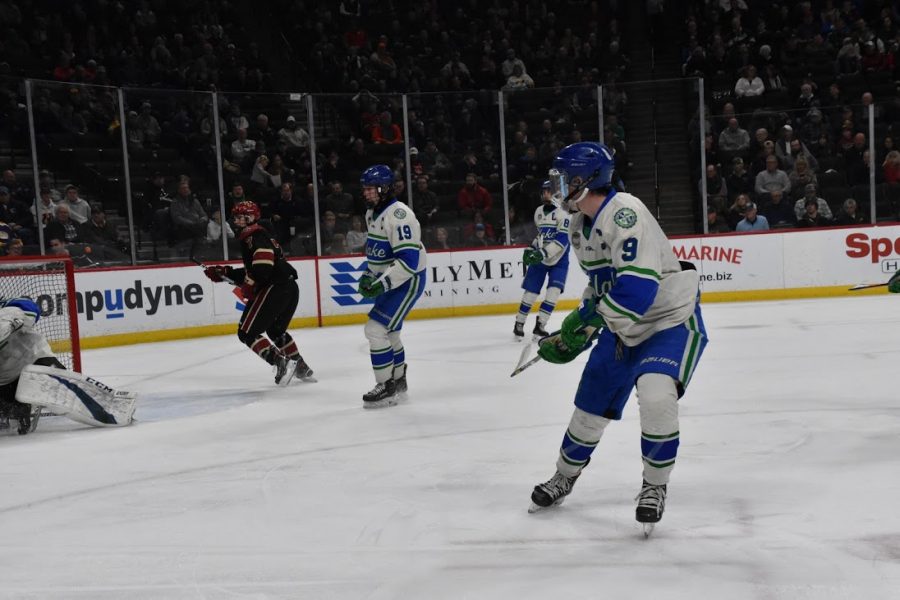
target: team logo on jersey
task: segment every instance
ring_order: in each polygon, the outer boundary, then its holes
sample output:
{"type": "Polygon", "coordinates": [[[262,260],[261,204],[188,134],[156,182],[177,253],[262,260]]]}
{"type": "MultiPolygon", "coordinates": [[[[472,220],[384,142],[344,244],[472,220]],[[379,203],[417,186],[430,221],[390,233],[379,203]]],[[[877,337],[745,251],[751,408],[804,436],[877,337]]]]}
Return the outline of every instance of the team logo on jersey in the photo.
{"type": "Polygon", "coordinates": [[[625,207],[615,213],[614,218],[614,222],[621,227],[626,229],[634,226],[637,220],[637,216],[633,209],[625,207]]]}
{"type": "Polygon", "coordinates": [[[576,249],[579,249],[581,244],[581,234],[578,232],[573,232],[571,235],[570,242],[571,246],[576,249]]]}
{"type": "Polygon", "coordinates": [[[393,213],[396,218],[401,219],[405,218],[407,214],[405,210],[401,208],[397,208],[393,213]]]}

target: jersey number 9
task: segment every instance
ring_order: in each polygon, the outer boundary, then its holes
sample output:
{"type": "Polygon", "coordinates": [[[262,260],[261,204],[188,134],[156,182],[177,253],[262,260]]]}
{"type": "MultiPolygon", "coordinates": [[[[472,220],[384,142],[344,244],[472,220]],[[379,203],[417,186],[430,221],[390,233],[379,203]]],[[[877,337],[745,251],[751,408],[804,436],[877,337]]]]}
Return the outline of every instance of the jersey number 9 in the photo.
{"type": "Polygon", "coordinates": [[[623,249],[622,260],[628,262],[632,261],[636,258],[638,249],[638,240],[632,236],[624,241],[622,249],[623,249]]]}

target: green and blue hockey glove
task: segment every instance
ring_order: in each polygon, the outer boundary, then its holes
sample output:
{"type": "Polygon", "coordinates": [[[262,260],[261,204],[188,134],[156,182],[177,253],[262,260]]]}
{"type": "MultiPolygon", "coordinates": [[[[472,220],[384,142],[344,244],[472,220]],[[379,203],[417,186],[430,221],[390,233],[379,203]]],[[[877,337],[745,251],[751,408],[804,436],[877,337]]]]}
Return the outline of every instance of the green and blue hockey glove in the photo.
{"type": "Polygon", "coordinates": [[[888,284],[888,291],[891,293],[900,293],[900,271],[898,271],[889,279],[888,284]]]}
{"type": "Polygon", "coordinates": [[[605,326],[603,318],[597,311],[597,304],[594,298],[583,300],[580,305],[565,318],[560,330],[560,340],[565,347],[572,348],[581,348],[586,345],[594,332],[605,326]]]}
{"type": "Polygon", "coordinates": [[[383,280],[378,280],[374,274],[366,273],[360,278],[358,291],[364,298],[373,298],[388,291],[383,280]]]}
{"type": "Polygon", "coordinates": [[[546,257],[544,253],[541,249],[530,248],[526,248],[523,253],[523,262],[525,266],[530,266],[542,263],[546,257]]]}
{"type": "Polygon", "coordinates": [[[557,333],[540,340],[537,354],[545,361],[556,364],[563,364],[573,361],[585,348],[585,346],[579,346],[573,349],[563,345],[560,339],[560,334],[557,333]]]}

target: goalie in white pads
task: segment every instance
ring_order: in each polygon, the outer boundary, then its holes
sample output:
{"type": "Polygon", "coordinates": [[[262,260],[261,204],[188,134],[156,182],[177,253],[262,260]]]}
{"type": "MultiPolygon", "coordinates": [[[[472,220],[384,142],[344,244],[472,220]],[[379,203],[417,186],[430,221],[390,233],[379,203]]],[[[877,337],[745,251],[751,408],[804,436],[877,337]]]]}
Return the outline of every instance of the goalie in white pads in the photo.
{"type": "Polygon", "coordinates": [[[131,423],[135,407],[136,393],[117,391],[89,377],[66,370],[55,356],[43,335],[33,329],[40,318],[40,309],[31,299],[15,298],[0,301],[0,416],[18,421],[18,433],[24,435],[35,429],[41,406],[58,415],[64,415],[78,422],[96,426],[124,426],[131,423]]]}
{"type": "Polygon", "coordinates": [[[593,345],[575,397],[575,410],[562,442],[553,478],[533,488],[531,512],[560,504],[570,492],[610,422],[619,419],[632,390],[636,387],[640,414],[643,481],[637,497],[636,520],[643,525],[646,535],[662,517],[670,474],[674,466],[679,442],[678,401],[687,387],[707,342],[699,301],[699,277],[692,265],[678,263],[666,236],[646,206],[635,196],[616,190],[612,183],[614,163],[610,150],[599,143],[585,142],[566,146],[555,158],[551,175],[555,195],[570,214],[571,247],[590,281],[581,306],[566,317],[559,333],[543,339],[538,354],[548,362],[567,363],[593,345]]]}

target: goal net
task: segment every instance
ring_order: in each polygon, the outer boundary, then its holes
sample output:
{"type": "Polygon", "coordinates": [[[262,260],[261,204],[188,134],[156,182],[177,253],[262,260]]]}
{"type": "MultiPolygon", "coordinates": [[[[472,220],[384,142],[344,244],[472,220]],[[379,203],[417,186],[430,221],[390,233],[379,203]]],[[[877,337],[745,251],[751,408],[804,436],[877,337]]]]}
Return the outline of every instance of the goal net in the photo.
{"type": "Polygon", "coordinates": [[[69,258],[45,257],[0,260],[0,299],[19,297],[26,297],[36,302],[41,312],[41,317],[34,328],[45,337],[60,361],[68,368],[75,371],[81,372],[76,302],[75,297],[73,266],[69,258]]]}

